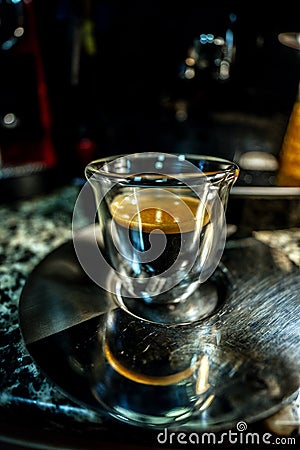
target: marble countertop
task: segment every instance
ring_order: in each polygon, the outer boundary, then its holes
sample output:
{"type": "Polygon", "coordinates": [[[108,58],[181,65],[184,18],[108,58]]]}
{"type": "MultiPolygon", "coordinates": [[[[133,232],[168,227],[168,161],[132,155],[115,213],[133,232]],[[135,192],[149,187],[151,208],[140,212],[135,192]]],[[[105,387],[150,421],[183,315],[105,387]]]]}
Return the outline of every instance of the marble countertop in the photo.
{"type": "Polygon", "coordinates": [[[18,306],[19,298],[28,276],[37,264],[51,251],[71,238],[71,225],[73,208],[78,192],[78,187],[69,186],[57,190],[47,195],[28,200],[18,201],[12,204],[0,206],[0,220],[3,225],[0,232],[0,354],[0,435],[11,436],[12,430],[12,422],[22,424],[19,437],[16,431],[17,427],[13,427],[16,439],[22,441],[25,433],[25,439],[30,440],[32,436],[27,437],[24,429],[29,422],[38,415],[45,428],[51,429],[50,422],[56,416],[61,423],[71,420],[75,422],[89,421],[101,424],[101,419],[91,412],[78,407],[59,392],[53,384],[49,382],[33,361],[24,344],[19,325],[18,306]]]}
{"type": "MultiPolygon", "coordinates": [[[[85,433],[88,427],[90,439],[94,439],[105,429],[105,418],[74,403],[60,392],[39,369],[28,352],[23,340],[19,324],[18,305],[22,290],[30,273],[45,256],[65,242],[71,239],[71,226],[73,209],[80,187],[73,185],[56,189],[47,195],[0,205],[0,218],[2,226],[0,232],[0,408],[0,435],[19,442],[32,439],[38,442],[47,435],[49,440],[62,439],[59,431],[70,439],[77,439],[85,433]],[[34,418],[35,429],[30,424],[34,418]]],[[[253,231],[255,238],[286,254],[291,261],[300,267],[300,228],[253,231]]],[[[290,417],[289,425],[280,428],[269,418],[265,423],[272,431],[286,435],[294,432],[299,426],[300,408],[298,400],[277,414],[285,414],[285,418],[290,417]]],[[[60,448],[56,442],[55,448],[60,448]]],[[[133,443],[135,436],[131,436],[133,443]]],[[[92,443],[89,448],[93,448],[92,443]]]]}

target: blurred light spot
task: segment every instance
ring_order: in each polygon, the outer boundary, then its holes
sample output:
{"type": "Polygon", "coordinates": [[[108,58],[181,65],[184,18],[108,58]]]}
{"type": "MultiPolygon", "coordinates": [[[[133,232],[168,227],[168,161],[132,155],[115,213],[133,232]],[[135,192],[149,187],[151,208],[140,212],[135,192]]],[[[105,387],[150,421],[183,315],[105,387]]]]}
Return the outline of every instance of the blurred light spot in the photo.
{"type": "Polygon", "coordinates": [[[201,34],[199,40],[201,44],[206,44],[207,42],[207,35],[205,34],[201,34]]]}
{"type": "Polygon", "coordinates": [[[15,128],[18,124],[18,120],[14,113],[8,113],[3,117],[2,121],[3,125],[7,128],[15,128]]]}
{"type": "Polygon", "coordinates": [[[221,80],[225,80],[229,78],[229,68],[230,66],[228,62],[226,61],[222,61],[220,67],[220,73],[219,77],[221,80]]]}
{"type": "Polygon", "coordinates": [[[250,151],[243,154],[239,160],[239,164],[241,168],[246,170],[269,171],[276,171],[278,168],[278,162],[275,156],[271,154],[261,151],[250,151]]]}
{"type": "Polygon", "coordinates": [[[175,115],[177,120],[180,122],[185,122],[183,121],[187,120],[188,116],[187,112],[184,110],[178,110],[175,115]]]}
{"type": "Polygon", "coordinates": [[[186,65],[191,66],[195,65],[195,59],[191,57],[188,58],[187,57],[185,61],[186,65]]]}
{"type": "Polygon", "coordinates": [[[214,35],[209,33],[210,34],[201,34],[199,40],[201,44],[212,43],[213,43],[214,39],[214,35]]]}
{"type": "Polygon", "coordinates": [[[226,42],[229,47],[232,47],[233,43],[233,34],[232,30],[228,29],[226,31],[226,42]]]}
{"type": "Polygon", "coordinates": [[[261,47],[259,48],[263,47],[264,43],[264,37],[262,35],[258,35],[256,39],[256,43],[257,47],[261,47]]]}
{"type": "Polygon", "coordinates": [[[195,77],[195,70],[192,68],[187,68],[185,72],[185,78],[187,79],[191,79],[195,77]]]}
{"type": "Polygon", "coordinates": [[[24,33],[24,28],[22,27],[17,27],[14,32],[14,36],[18,38],[22,36],[24,33]]]}
{"type": "Polygon", "coordinates": [[[225,42],[223,37],[216,37],[214,40],[214,44],[217,45],[224,45],[225,42]]]}
{"type": "Polygon", "coordinates": [[[16,41],[16,38],[11,38],[4,42],[1,46],[2,50],[8,50],[12,48],[16,41]]]}
{"type": "Polygon", "coordinates": [[[188,117],[187,110],[187,106],[185,102],[183,101],[177,101],[175,105],[176,112],[175,115],[176,119],[180,122],[186,121],[188,117]]]}
{"type": "Polygon", "coordinates": [[[235,22],[236,22],[237,18],[237,15],[234,13],[230,13],[229,16],[229,18],[232,23],[235,22]]]}
{"type": "Polygon", "coordinates": [[[198,64],[201,69],[204,69],[208,67],[209,65],[209,61],[206,59],[204,58],[200,60],[198,64]]]}
{"type": "Polygon", "coordinates": [[[191,48],[193,49],[191,50],[190,51],[189,57],[194,59],[195,61],[198,57],[198,54],[195,48],[191,48]]]}
{"type": "Polygon", "coordinates": [[[278,35],[278,39],[280,43],[287,46],[295,49],[300,50],[300,32],[291,32],[289,33],[281,33],[278,35]]]}

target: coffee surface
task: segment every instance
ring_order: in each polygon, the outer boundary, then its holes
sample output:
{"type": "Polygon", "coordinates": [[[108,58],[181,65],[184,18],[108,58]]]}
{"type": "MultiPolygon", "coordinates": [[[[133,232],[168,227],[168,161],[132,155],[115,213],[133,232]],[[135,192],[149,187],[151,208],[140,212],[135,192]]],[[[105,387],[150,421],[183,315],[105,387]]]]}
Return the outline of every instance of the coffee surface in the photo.
{"type": "Polygon", "coordinates": [[[111,207],[111,212],[113,217],[116,222],[124,227],[141,230],[147,233],[161,231],[167,234],[184,233],[194,231],[197,222],[203,226],[207,224],[209,220],[209,216],[206,209],[203,206],[199,198],[196,197],[170,194],[170,192],[158,188],[155,192],[152,188],[147,193],[147,189],[141,190],[136,193],[127,195],[126,194],[118,195],[114,200],[111,207]]]}

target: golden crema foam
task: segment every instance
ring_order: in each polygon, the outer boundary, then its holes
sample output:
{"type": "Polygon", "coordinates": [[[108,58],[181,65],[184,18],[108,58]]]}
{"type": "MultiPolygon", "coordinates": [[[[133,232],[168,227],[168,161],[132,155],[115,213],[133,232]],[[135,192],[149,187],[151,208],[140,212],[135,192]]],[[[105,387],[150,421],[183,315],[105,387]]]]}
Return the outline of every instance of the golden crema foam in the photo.
{"type": "Polygon", "coordinates": [[[124,194],[116,196],[111,207],[111,212],[114,219],[119,225],[133,229],[137,229],[147,233],[154,232],[158,230],[168,234],[182,233],[194,231],[196,227],[196,223],[200,221],[201,226],[206,225],[209,221],[209,215],[199,199],[195,197],[179,195],[181,196],[171,195],[163,189],[157,189],[157,193],[153,193],[154,189],[143,189],[134,194],[124,194]]]}

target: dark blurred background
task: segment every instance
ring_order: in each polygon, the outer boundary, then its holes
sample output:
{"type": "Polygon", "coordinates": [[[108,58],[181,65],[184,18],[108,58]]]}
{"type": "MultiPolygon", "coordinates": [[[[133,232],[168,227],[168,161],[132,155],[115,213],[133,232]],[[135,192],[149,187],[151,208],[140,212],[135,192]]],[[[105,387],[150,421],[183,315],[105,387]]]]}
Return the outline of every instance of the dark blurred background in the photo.
{"type": "MultiPolygon", "coordinates": [[[[83,177],[84,166],[91,160],[113,154],[153,151],[199,153],[226,157],[239,163],[242,156],[249,152],[271,155],[275,161],[278,156],[290,113],[296,97],[300,75],[300,51],[281,43],[278,37],[280,33],[300,32],[297,4],[287,1],[277,6],[257,1],[169,2],[153,1],[47,0],[7,0],[0,3],[0,68],[0,113],[1,181],[6,181],[4,197],[15,190],[15,178],[33,180],[32,175],[42,175],[36,186],[20,188],[24,195],[48,183],[53,184],[83,177]]],[[[240,177],[239,184],[270,184],[274,182],[274,164],[254,177],[240,177]]]]}

